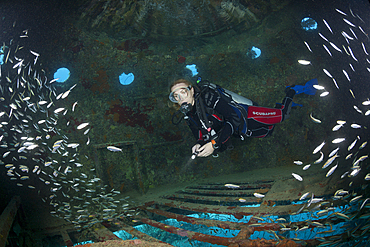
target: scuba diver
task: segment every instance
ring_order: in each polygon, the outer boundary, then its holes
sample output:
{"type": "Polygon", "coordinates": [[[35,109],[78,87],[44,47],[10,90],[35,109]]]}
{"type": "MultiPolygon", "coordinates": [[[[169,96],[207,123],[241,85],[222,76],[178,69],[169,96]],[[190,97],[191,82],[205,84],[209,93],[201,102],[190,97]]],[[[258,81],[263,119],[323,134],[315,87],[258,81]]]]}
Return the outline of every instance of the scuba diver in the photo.
{"type": "Polygon", "coordinates": [[[318,84],[317,79],[310,80],[304,86],[300,85],[287,86],[285,90],[286,95],[281,103],[277,103],[275,108],[260,107],[254,102],[230,91],[222,88],[205,80],[193,87],[191,82],[185,79],[179,79],[171,83],[169,99],[176,105],[178,109],[172,117],[172,122],[177,125],[184,118],[196,139],[196,143],[192,148],[192,160],[196,157],[206,157],[212,154],[217,157],[217,153],[232,147],[230,141],[231,136],[238,136],[243,140],[247,137],[251,137],[262,138],[271,135],[275,125],[287,119],[291,109],[294,95],[303,93],[311,95],[315,94],[316,90],[313,85],[318,84]],[[184,114],[183,118],[177,115],[184,114]],[[178,120],[173,120],[178,117],[178,120]]]}

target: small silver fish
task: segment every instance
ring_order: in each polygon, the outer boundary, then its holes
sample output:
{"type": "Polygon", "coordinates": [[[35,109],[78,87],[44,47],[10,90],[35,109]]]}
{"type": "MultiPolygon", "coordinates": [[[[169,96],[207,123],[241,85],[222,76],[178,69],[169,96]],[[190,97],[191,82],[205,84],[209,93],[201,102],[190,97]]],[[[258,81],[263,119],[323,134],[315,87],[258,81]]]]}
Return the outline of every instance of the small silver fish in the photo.
{"type": "Polygon", "coordinates": [[[77,127],[78,130],[82,129],[89,125],[89,123],[83,123],[78,126],[77,127]]]}
{"type": "Polygon", "coordinates": [[[50,84],[58,80],[60,78],[56,78],[52,80],[48,83],[50,84]]]}
{"type": "Polygon", "coordinates": [[[357,62],[358,62],[357,58],[355,57],[353,53],[351,48],[348,46],[348,49],[350,52],[351,57],[357,62]]]}
{"type": "Polygon", "coordinates": [[[352,153],[348,154],[345,158],[345,160],[347,160],[351,158],[353,154],[354,153],[352,153]]]}
{"type": "Polygon", "coordinates": [[[332,47],[339,52],[342,53],[342,50],[335,45],[334,43],[330,42],[329,42],[332,47]]]}
{"type": "Polygon", "coordinates": [[[302,65],[309,65],[312,63],[310,61],[304,60],[298,60],[298,63],[302,65]]]}
{"type": "Polygon", "coordinates": [[[322,93],[321,92],[320,97],[324,97],[330,94],[328,93],[330,92],[326,91],[322,93]]]}
{"type": "Polygon", "coordinates": [[[342,127],[344,126],[340,124],[337,125],[332,128],[332,131],[337,131],[342,127]]]}
{"type": "Polygon", "coordinates": [[[347,14],[338,9],[335,9],[337,12],[343,15],[347,16],[347,14]]]}
{"type": "Polygon", "coordinates": [[[345,76],[350,83],[351,80],[347,72],[343,69],[342,71],[345,76]]]}
{"type": "Polygon", "coordinates": [[[329,42],[325,36],[324,36],[320,33],[318,33],[321,38],[327,42],[329,42]]]}
{"type": "Polygon", "coordinates": [[[349,172],[350,171],[346,171],[345,173],[341,175],[341,179],[343,179],[349,172]]]}
{"type": "Polygon", "coordinates": [[[69,90],[68,90],[62,94],[61,98],[64,99],[68,96],[71,91],[69,90]]]}
{"type": "Polygon", "coordinates": [[[334,172],[338,165],[338,161],[337,164],[334,166],[327,172],[326,177],[328,177],[334,172]]]}
{"type": "Polygon", "coordinates": [[[107,146],[107,149],[110,151],[114,152],[118,152],[118,151],[122,152],[122,149],[119,148],[114,146],[107,146]]]}
{"type": "Polygon", "coordinates": [[[343,142],[345,139],[346,138],[337,138],[333,140],[332,143],[336,144],[339,143],[343,142]]]}
{"type": "Polygon", "coordinates": [[[315,161],[314,164],[318,164],[322,162],[324,157],[324,155],[320,150],[321,155],[320,158],[315,161]]]}
{"type": "Polygon", "coordinates": [[[332,55],[329,49],[323,44],[323,46],[327,53],[332,57],[332,55]]]}
{"type": "Polygon", "coordinates": [[[351,32],[355,38],[356,39],[358,40],[358,38],[354,31],[353,31],[351,27],[350,30],[351,32]]]}
{"type": "Polygon", "coordinates": [[[350,203],[355,202],[356,201],[362,197],[362,195],[358,195],[360,196],[357,196],[353,198],[348,202],[350,203]]]}
{"type": "Polygon", "coordinates": [[[366,101],[362,102],[363,105],[370,105],[370,100],[368,98],[366,101]]]}
{"type": "Polygon", "coordinates": [[[312,53],[312,51],[309,45],[305,40],[304,43],[309,51],[312,53]]]}
{"type": "Polygon", "coordinates": [[[302,200],[306,198],[310,193],[311,192],[307,192],[301,196],[299,200],[302,200]]]}
{"type": "Polygon", "coordinates": [[[310,119],[311,118],[313,122],[317,123],[321,123],[321,120],[317,119],[312,116],[312,112],[310,115],[310,119]]]}
{"type": "Polygon", "coordinates": [[[328,70],[324,69],[323,70],[324,72],[328,77],[333,78],[331,74],[330,74],[328,70]]]}
{"type": "Polygon", "coordinates": [[[254,193],[253,195],[258,198],[262,198],[266,196],[265,195],[258,193],[254,193]]]}
{"type": "MultiPolygon", "coordinates": [[[[346,37],[344,38],[351,40],[355,40],[344,31],[341,32],[341,33],[343,37],[346,37]]],[[[347,42],[348,44],[350,43],[348,42],[347,42]]]]}
{"type": "Polygon", "coordinates": [[[363,149],[367,144],[367,141],[363,142],[365,143],[362,143],[360,147],[359,148],[359,149],[363,149]]]}
{"type": "Polygon", "coordinates": [[[224,186],[228,188],[239,188],[240,186],[239,185],[231,184],[225,184],[224,186]]]}
{"type": "Polygon", "coordinates": [[[358,139],[356,138],[348,147],[348,151],[350,151],[355,145],[358,139]]]}
{"type": "Polygon", "coordinates": [[[74,112],[76,106],[78,102],[77,101],[73,103],[75,104],[72,105],[72,111],[74,112]]]}
{"type": "Polygon", "coordinates": [[[323,21],[326,26],[333,35],[333,32],[329,25],[324,18],[323,21]]]}
{"type": "Polygon", "coordinates": [[[337,154],[327,160],[322,167],[322,169],[325,169],[327,167],[331,164],[332,164],[333,161],[338,157],[340,156],[337,154]]]}
{"type": "Polygon", "coordinates": [[[357,160],[354,162],[353,167],[357,166],[360,162],[368,158],[368,155],[363,155],[365,156],[362,156],[357,160]]]}
{"type": "Polygon", "coordinates": [[[355,72],[355,70],[352,64],[350,62],[349,65],[352,71],[355,72]]]}
{"type": "Polygon", "coordinates": [[[306,165],[301,169],[305,170],[310,169],[308,168],[312,165],[310,164],[306,165]]]}
{"type": "Polygon", "coordinates": [[[302,165],[304,163],[301,161],[293,161],[294,164],[298,165],[302,165]]]}
{"type": "Polygon", "coordinates": [[[365,54],[368,55],[369,55],[364,44],[365,43],[360,43],[362,44],[362,48],[363,48],[365,54]]]}
{"type": "Polygon", "coordinates": [[[76,148],[80,145],[77,143],[70,143],[66,145],[68,146],[66,147],[76,148]]]}
{"type": "Polygon", "coordinates": [[[312,154],[315,154],[320,151],[325,144],[325,141],[322,142],[322,143],[313,150],[312,154]]]}
{"type": "Polygon", "coordinates": [[[338,147],[332,151],[329,155],[328,157],[330,158],[331,157],[337,153],[339,149],[339,147],[338,147]]]}
{"type": "Polygon", "coordinates": [[[356,111],[361,114],[363,114],[363,112],[355,105],[353,106],[356,111]]]}
{"type": "Polygon", "coordinates": [[[366,203],[370,198],[366,198],[368,199],[365,199],[361,206],[359,210],[361,210],[366,203]]]}
{"type": "Polygon", "coordinates": [[[317,84],[313,85],[314,88],[318,90],[323,90],[326,88],[324,86],[318,85],[317,84]]]}
{"type": "MultiPolygon", "coordinates": [[[[352,177],[356,177],[354,176],[358,175],[359,171],[360,173],[361,168],[357,168],[353,169],[353,171],[347,176],[352,177]]],[[[353,182],[352,180],[351,184],[353,182]]]]}
{"type": "Polygon", "coordinates": [[[332,77],[333,82],[337,89],[339,89],[339,87],[335,79],[333,78],[332,77]]]}
{"type": "Polygon", "coordinates": [[[54,110],[54,113],[59,113],[63,111],[64,110],[66,109],[64,108],[56,108],[58,109],[54,110]]]}
{"type": "Polygon", "coordinates": [[[303,178],[299,175],[295,173],[292,173],[292,176],[299,181],[303,181],[303,178]]]}
{"type": "Polygon", "coordinates": [[[353,27],[356,27],[356,25],[355,25],[348,20],[344,18],[343,17],[343,21],[347,23],[349,25],[353,27]]]}

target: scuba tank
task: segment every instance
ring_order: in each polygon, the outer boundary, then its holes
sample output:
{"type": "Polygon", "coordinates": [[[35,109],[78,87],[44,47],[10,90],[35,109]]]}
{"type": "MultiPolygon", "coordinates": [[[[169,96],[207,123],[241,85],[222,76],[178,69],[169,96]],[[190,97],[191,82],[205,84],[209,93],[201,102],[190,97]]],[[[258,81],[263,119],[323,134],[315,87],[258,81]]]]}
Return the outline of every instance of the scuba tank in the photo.
{"type": "Polygon", "coordinates": [[[215,84],[211,83],[207,80],[204,80],[198,79],[197,83],[201,82],[201,87],[207,87],[212,89],[218,92],[222,98],[226,100],[227,102],[237,104],[242,104],[250,106],[255,105],[255,106],[259,105],[257,103],[238,94],[226,89],[219,86],[215,84]]]}
{"type": "Polygon", "coordinates": [[[231,100],[238,104],[243,104],[251,106],[255,104],[254,103],[253,101],[242,96],[229,90],[222,88],[219,86],[212,83],[209,83],[210,87],[214,89],[219,91],[220,93],[225,95],[231,97],[231,100]]]}

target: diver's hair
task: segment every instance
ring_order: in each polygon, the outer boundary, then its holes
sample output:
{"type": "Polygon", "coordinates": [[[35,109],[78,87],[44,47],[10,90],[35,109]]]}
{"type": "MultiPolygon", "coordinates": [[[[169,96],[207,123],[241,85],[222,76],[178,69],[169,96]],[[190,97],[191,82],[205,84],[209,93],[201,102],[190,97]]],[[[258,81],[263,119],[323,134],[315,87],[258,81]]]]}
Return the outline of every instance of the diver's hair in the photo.
{"type": "MultiPolygon", "coordinates": [[[[188,86],[192,86],[191,82],[188,80],[181,78],[182,79],[178,79],[174,81],[170,84],[169,90],[171,91],[172,87],[173,87],[178,84],[183,83],[187,85],[188,86]]],[[[177,103],[169,102],[168,105],[170,108],[175,108],[173,109],[179,110],[180,108],[180,107],[177,103]]]]}
{"type": "Polygon", "coordinates": [[[170,84],[170,86],[169,90],[171,91],[171,88],[178,84],[183,83],[184,83],[188,86],[192,86],[191,82],[185,79],[178,79],[174,81],[170,84]]]}

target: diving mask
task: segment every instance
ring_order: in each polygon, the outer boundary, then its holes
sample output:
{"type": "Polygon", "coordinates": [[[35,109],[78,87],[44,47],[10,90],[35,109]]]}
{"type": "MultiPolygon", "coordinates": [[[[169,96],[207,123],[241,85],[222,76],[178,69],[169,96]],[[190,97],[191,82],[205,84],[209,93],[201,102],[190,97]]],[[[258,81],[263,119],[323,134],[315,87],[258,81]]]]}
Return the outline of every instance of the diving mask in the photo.
{"type": "Polygon", "coordinates": [[[170,102],[176,103],[180,102],[182,100],[186,99],[190,94],[191,85],[188,85],[190,86],[184,88],[184,87],[176,89],[176,90],[170,93],[169,98],[172,101],[170,102]]]}

